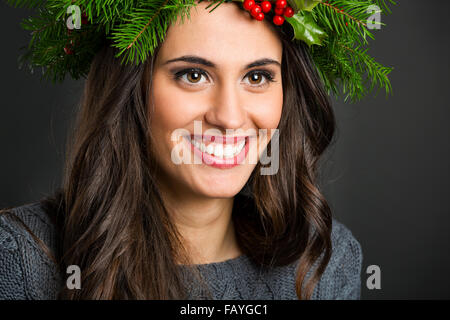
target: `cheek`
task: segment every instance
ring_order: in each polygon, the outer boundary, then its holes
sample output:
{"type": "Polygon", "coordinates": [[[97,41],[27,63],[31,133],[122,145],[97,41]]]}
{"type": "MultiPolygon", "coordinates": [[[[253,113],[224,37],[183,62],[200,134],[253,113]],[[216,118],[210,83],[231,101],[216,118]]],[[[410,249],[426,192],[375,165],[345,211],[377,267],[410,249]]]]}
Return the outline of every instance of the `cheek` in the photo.
{"type": "Polygon", "coordinates": [[[151,106],[150,112],[151,126],[155,136],[165,136],[165,140],[170,139],[172,132],[177,129],[184,128],[190,128],[194,120],[198,118],[201,112],[197,106],[201,103],[191,96],[178,89],[165,77],[155,74],[153,81],[153,106],[151,106]]]}
{"type": "Polygon", "coordinates": [[[257,97],[254,95],[248,103],[249,108],[248,111],[251,117],[257,128],[266,129],[272,129],[277,128],[281,118],[283,102],[283,93],[281,85],[279,87],[269,93],[261,95],[257,97]]]}

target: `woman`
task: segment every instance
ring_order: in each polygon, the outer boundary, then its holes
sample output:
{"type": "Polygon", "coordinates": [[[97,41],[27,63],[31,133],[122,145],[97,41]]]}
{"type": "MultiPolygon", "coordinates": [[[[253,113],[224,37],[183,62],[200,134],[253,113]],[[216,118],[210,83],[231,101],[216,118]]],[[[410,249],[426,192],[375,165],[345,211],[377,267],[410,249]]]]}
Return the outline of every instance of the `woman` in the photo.
{"type": "Polygon", "coordinates": [[[292,32],[287,25],[280,27],[253,19],[235,3],[224,3],[212,12],[205,10],[207,2],[200,2],[191,13],[190,19],[170,26],[165,39],[150,58],[143,64],[125,66],[119,63],[111,46],[105,45],[92,62],[75,128],[72,136],[63,187],[53,196],[39,202],[4,211],[0,218],[0,297],[8,299],[172,299],[196,298],[233,299],[354,299],[360,298],[361,246],[346,227],[332,218],[331,212],[316,183],[318,159],[332,140],[335,124],[332,107],[305,44],[291,42],[292,32]],[[270,174],[262,174],[263,165],[258,161],[266,148],[278,164],[270,174]],[[80,268],[81,289],[69,287],[67,268],[74,265],[80,268]],[[190,155],[201,162],[180,163],[180,158],[190,155]],[[232,165],[223,165],[226,159],[232,159],[232,165]],[[261,139],[268,132],[268,139],[261,139]]]}

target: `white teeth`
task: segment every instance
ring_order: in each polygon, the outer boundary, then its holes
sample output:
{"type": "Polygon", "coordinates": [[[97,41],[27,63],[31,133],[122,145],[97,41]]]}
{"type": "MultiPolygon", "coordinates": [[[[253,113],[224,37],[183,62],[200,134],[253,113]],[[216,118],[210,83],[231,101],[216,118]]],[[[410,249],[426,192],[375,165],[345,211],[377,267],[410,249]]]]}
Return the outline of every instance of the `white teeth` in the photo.
{"type": "Polygon", "coordinates": [[[207,146],[206,147],[204,143],[197,141],[199,140],[191,140],[192,143],[193,141],[194,146],[202,151],[220,158],[224,157],[225,158],[231,158],[235,156],[240,153],[245,145],[245,140],[241,141],[238,145],[226,144],[225,145],[219,144],[211,143],[207,146]]]}
{"type": "Polygon", "coordinates": [[[206,152],[209,154],[213,154],[214,152],[214,146],[211,144],[210,143],[206,149],[206,152]]]}
{"type": "Polygon", "coordinates": [[[228,145],[225,146],[224,153],[223,152],[224,156],[225,157],[232,157],[233,155],[233,146],[228,144],[228,145]]]}
{"type": "Polygon", "coordinates": [[[219,145],[216,145],[214,151],[214,155],[217,157],[222,157],[223,155],[223,146],[221,144],[217,144],[219,145]]]}

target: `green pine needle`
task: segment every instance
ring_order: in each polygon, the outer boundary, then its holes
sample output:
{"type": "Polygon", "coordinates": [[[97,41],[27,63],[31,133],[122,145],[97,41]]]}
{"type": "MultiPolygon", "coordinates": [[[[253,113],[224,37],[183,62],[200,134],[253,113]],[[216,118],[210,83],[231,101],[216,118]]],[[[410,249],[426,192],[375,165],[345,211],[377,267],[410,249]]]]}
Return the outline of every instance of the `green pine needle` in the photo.
{"type": "MultiPolygon", "coordinates": [[[[386,90],[388,95],[392,90],[388,75],[393,68],[384,67],[367,54],[368,37],[374,40],[374,35],[367,27],[367,20],[373,14],[368,8],[373,5],[377,5],[382,12],[390,12],[386,2],[395,3],[391,0],[362,0],[358,1],[340,0],[333,0],[320,2],[312,12],[315,20],[325,31],[328,35],[323,46],[313,46],[310,50],[327,91],[336,95],[344,94],[344,101],[350,100],[355,102],[360,100],[377,86],[386,90]]],[[[381,26],[386,25],[380,21],[381,26]]]]}
{"type": "Polygon", "coordinates": [[[190,8],[196,5],[194,0],[154,0],[152,1],[141,1],[138,7],[131,12],[123,19],[122,23],[112,30],[111,40],[113,40],[113,46],[119,49],[117,56],[122,56],[122,62],[131,63],[129,62],[140,63],[145,61],[149,56],[153,55],[154,51],[158,44],[164,40],[166,32],[171,23],[174,23],[179,16],[183,22],[186,17],[190,18],[190,8]]]}

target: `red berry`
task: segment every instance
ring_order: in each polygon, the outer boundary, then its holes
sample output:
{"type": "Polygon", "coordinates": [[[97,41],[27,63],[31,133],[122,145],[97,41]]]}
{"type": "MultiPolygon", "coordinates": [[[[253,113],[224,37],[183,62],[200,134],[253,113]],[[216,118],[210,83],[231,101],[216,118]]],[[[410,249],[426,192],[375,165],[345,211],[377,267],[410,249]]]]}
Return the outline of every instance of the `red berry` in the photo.
{"type": "Polygon", "coordinates": [[[284,17],[279,15],[275,15],[273,18],[273,23],[276,25],[281,25],[283,24],[285,19],[284,17]]]}
{"type": "Polygon", "coordinates": [[[262,10],[265,14],[266,13],[270,11],[272,6],[270,2],[268,1],[263,1],[261,4],[262,10]]]}
{"type": "Polygon", "coordinates": [[[73,51],[71,47],[67,46],[65,47],[64,48],[64,52],[68,55],[73,54],[73,51]]]}
{"type": "Polygon", "coordinates": [[[283,15],[285,9],[284,8],[280,8],[276,7],[274,10],[274,11],[276,15],[281,15],[279,16],[283,15]]]}
{"type": "Polygon", "coordinates": [[[88,24],[88,18],[87,16],[84,12],[82,13],[81,22],[83,25],[88,24]]]}
{"type": "Polygon", "coordinates": [[[259,21],[262,21],[264,18],[264,13],[261,12],[257,14],[254,18],[259,21]]]}
{"type": "Polygon", "coordinates": [[[287,17],[292,17],[294,15],[294,11],[292,7],[289,6],[285,8],[284,11],[284,15],[287,17]]]}
{"type": "Polygon", "coordinates": [[[285,0],[276,0],[275,5],[277,6],[275,7],[281,8],[285,8],[287,5],[287,1],[285,0]]]}
{"type": "Polygon", "coordinates": [[[244,9],[248,11],[250,11],[253,6],[255,5],[255,1],[253,0],[245,0],[243,4],[244,9]]]}
{"type": "Polygon", "coordinates": [[[262,10],[260,6],[258,5],[254,5],[251,10],[250,13],[251,11],[251,15],[255,18],[258,14],[262,12],[262,10]]]}

